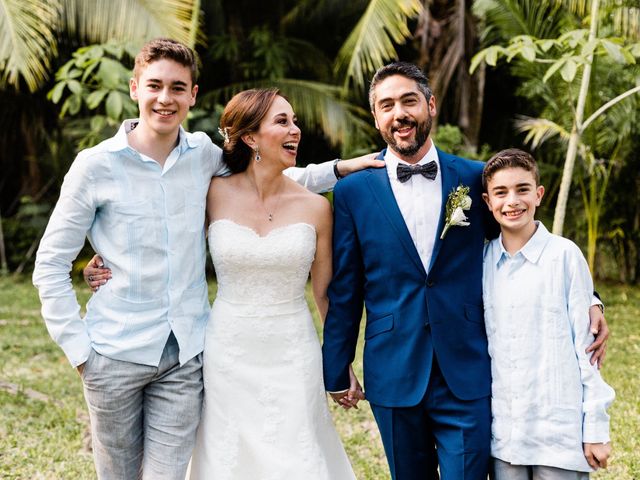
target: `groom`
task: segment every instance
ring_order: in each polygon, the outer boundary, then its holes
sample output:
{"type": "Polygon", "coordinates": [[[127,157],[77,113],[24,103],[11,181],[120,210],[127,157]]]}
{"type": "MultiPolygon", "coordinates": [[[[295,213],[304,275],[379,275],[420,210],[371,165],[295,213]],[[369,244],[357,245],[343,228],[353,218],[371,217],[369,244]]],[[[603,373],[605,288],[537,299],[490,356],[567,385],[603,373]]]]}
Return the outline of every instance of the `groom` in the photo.
{"type": "MultiPolygon", "coordinates": [[[[369,99],[376,126],[389,147],[382,154],[387,168],[364,170],[339,182],[334,191],[334,277],[329,289],[330,305],[324,327],[323,355],[325,386],[337,402],[349,407],[349,366],[354,359],[363,303],[366,307],[364,374],[366,394],[379,427],[392,477],[396,480],[438,478],[437,467],[443,480],[486,479],[489,459],[491,414],[490,409],[491,376],[482,304],[482,266],[484,239],[495,235],[494,224],[488,220],[487,209],[482,207],[481,163],[456,157],[436,149],[429,135],[437,105],[422,71],[412,64],[393,63],[378,69],[370,85],[369,99]],[[459,186],[469,187],[472,203],[466,214],[468,225],[452,225],[444,235],[449,194],[459,186]]],[[[592,316],[602,318],[592,306],[592,316]]]]}

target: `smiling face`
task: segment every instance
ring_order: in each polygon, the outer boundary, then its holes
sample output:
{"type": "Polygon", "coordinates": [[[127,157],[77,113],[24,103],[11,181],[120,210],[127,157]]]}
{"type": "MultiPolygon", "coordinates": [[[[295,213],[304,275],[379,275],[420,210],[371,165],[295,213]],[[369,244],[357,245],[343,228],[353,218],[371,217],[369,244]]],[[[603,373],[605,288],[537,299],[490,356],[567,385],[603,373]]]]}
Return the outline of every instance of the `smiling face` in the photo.
{"type": "Polygon", "coordinates": [[[375,86],[374,93],[373,115],[376,127],[387,144],[399,158],[409,163],[416,163],[426,154],[431,145],[429,136],[436,110],[435,99],[433,95],[427,100],[415,81],[402,75],[393,75],[383,80],[375,86]]]}
{"type": "Polygon", "coordinates": [[[495,171],[487,182],[487,192],[482,195],[494,217],[500,225],[503,232],[518,234],[533,234],[535,227],[534,219],[536,208],[539,206],[544,193],[544,187],[536,184],[534,173],[520,167],[510,167],[495,171]]]}
{"type": "Polygon", "coordinates": [[[162,59],[149,63],[140,73],[138,77],[130,79],[130,95],[132,99],[138,102],[140,113],[140,122],[139,127],[146,133],[155,137],[176,136],[180,125],[187,115],[190,108],[195,102],[198,86],[192,84],[192,72],[188,67],[169,59],[162,59]]]}
{"type": "Polygon", "coordinates": [[[262,159],[279,162],[286,168],[295,166],[298,147],[301,137],[301,132],[296,123],[297,119],[289,102],[284,98],[278,95],[274,99],[271,106],[262,120],[257,131],[247,136],[247,142],[252,149],[257,145],[262,159]]]}

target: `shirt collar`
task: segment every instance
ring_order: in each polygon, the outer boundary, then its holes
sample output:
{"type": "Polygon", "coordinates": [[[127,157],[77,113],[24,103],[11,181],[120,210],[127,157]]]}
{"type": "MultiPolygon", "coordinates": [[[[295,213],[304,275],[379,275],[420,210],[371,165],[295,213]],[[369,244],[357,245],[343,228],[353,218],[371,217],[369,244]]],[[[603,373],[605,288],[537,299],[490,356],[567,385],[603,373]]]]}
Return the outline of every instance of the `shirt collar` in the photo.
{"type": "MultiPolygon", "coordinates": [[[[387,147],[384,159],[388,173],[390,179],[397,179],[397,167],[399,163],[410,165],[406,162],[398,158],[391,149],[387,147]]],[[[439,161],[437,151],[434,143],[432,140],[430,148],[421,160],[416,165],[423,165],[433,160],[439,167],[439,161]]],[[[440,168],[438,168],[438,176],[440,172],[440,168]]]]}
{"type": "MultiPolygon", "coordinates": [[[[121,151],[130,148],[128,141],[127,136],[139,123],[139,119],[127,119],[124,120],[115,136],[109,140],[108,151],[113,152],[121,151]]],[[[198,144],[191,134],[185,131],[181,125],[179,128],[179,142],[178,146],[181,153],[190,148],[195,148],[198,144]]]]}
{"type": "MultiPolygon", "coordinates": [[[[551,237],[551,235],[542,222],[538,221],[535,221],[537,228],[533,235],[525,245],[515,254],[513,256],[520,254],[528,261],[533,264],[537,263],[546,245],[551,237]]],[[[511,257],[504,247],[502,241],[502,234],[500,234],[497,244],[499,245],[500,253],[497,257],[496,265],[498,268],[503,264],[506,259],[511,257]]]]}

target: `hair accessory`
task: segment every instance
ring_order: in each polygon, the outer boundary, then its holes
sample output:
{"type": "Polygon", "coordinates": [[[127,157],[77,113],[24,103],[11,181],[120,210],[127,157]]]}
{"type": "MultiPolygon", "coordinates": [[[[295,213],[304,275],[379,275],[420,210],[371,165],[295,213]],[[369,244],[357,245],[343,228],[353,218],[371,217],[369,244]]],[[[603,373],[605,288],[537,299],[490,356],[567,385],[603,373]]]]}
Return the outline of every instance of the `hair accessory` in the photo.
{"type": "Polygon", "coordinates": [[[223,137],[225,147],[229,142],[230,141],[229,138],[228,127],[226,127],[223,129],[219,127],[218,129],[218,133],[223,137]]]}
{"type": "Polygon", "coordinates": [[[255,152],[255,160],[256,162],[260,162],[261,161],[261,157],[259,152],[259,148],[256,146],[254,150],[255,152]]]}

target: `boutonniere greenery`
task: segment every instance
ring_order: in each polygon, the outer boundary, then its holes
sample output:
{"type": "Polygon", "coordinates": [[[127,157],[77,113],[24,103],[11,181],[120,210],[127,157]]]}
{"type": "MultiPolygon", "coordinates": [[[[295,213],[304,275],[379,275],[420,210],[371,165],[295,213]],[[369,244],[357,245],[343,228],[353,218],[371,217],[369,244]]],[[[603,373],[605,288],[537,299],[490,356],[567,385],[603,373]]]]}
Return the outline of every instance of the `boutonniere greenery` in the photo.
{"type": "Polygon", "coordinates": [[[472,198],[469,196],[470,188],[467,186],[460,185],[451,191],[448,197],[445,209],[445,223],[444,228],[440,237],[442,241],[451,226],[466,226],[470,225],[464,212],[465,211],[469,210],[472,204],[472,198]]]}

